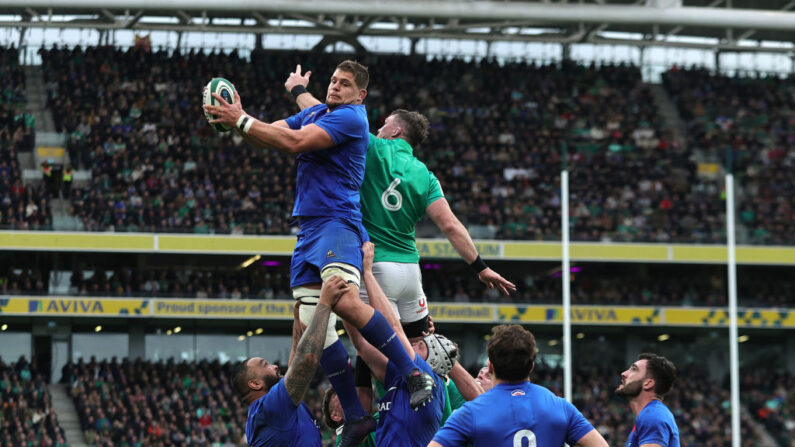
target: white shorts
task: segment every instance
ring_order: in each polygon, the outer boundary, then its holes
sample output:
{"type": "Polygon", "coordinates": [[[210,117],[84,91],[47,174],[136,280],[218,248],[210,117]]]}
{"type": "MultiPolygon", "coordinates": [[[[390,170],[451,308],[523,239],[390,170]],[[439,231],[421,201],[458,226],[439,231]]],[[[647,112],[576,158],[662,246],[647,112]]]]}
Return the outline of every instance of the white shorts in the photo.
{"type": "MultiPolygon", "coordinates": [[[[407,323],[418,321],[428,315],[427,300],[422,287],[422,279],[419,265],[414,263],[377,262],[373,264],[373,274],[402,322],[407,323]]],[[[363,301],[369,304],[369,299],[366,289],[363,285],[360,290],[360,296],[363,301]]]]}

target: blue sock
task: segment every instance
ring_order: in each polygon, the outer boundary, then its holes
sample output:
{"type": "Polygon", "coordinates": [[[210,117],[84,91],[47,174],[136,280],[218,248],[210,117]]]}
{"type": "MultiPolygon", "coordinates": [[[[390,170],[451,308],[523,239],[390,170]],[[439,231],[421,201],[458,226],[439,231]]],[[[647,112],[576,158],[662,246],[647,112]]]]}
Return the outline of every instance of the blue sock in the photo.
{"type": "Polygon", "coordinates": [[[368,414],[363,408],[356,391],[354,370],[350,363],[350,358],[345,348],[339,339],[336,342],[324,350],[320,360],[320,364],[329,381],[337,394],[344,413],[345,421],[351,421],[360,418],[368,414]]]}
{"type": "Polygon", "coordinates": [[[388,322],[377,309],[370,321],[362,328],[358,330],[364,338],[372,345],[380,350],[398,369],[403,376],[408,375],[416,367],[393,329],[388,322]]]}

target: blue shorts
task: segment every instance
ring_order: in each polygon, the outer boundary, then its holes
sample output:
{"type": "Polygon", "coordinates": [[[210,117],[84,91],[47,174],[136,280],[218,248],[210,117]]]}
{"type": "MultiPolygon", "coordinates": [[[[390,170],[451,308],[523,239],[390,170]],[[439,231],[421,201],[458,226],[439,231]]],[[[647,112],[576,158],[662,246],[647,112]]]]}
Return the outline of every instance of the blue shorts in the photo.
{"type": "Polygon", "coordinates": [[[291,288],[309,284],[322,284],[320,272],[328,263],[343,263],[351,265],[362,271],[362,246],[364,242],[369,241],[369,237],[361,222],[338,217],[313,217],[300,219],[300,229],[291,262],[291,277],[290,284],[291,288]]]}

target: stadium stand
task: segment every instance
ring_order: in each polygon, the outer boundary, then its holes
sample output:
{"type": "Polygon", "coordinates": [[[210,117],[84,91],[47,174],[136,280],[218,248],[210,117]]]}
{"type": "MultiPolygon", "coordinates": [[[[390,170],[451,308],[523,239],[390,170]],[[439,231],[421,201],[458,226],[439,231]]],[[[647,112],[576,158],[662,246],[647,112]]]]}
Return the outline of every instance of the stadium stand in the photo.
{"type": "Polygon", "coordinates": [[[787,372],[777,372],[764,368],[755,368],[751,370],[743,370],[741,376],[741,384],[743,400],[753,417],[763,423],[770,433],[775,435],[781,446],[789,446],[795,437],[795,376],[787,372]]]}
{"type": "Polygon", "coordinates": [[[663,75],[663,83],[674,100],[688,126],[690,143],[694,149],[703,151],[713,159],[725,162],[727,153],[731,152],[734,171],[737,179],[738,199],[737,207],[739,241],[748,243],[793,245],[795,239],[788,227],[794,218],[792,198],[795,187],[791,174],[795,153],[790,149],[793,139],[791,111],[795,103],[790,93],[793,88],[793,78],[783,79],[774,76],[761,78],[735,77],[714,74],[704,69],[685,69],[674,67],[663,75]]]}
{"type": "MultiPolygon", "coordinates": [[[[68,275],[67,295],[95,297],[153,297],[239,299],[290,299],[288,260],[274,261],[278,266],[255,265],[244,269],[233,267],[166,267],[155,265],[132,268],[124,259],[117,258],[114,265],[107,259],[100,258],[88,264],[85,259],[71,271],[58,271],[57,275],[68,275]]],[[[721,270],[707,267],[687,269],[665,268],[647,269],[624,265],[587,264],[578,266],[571,287],[572,304],[581,305],[707,306],[726,306],[727,287],[721,270]]],[[[508,298],[483,286],[464,263],[422,264],[423,285],[427,296],[432,302],[557,304],[561,299],[560,273],[558,268],[534,269],[503,263],[494,267],[520,284],[517,292],[508,298]]],[[[756,268],[739,271],[738,301],[741,306],[754,307],[787,308],[792,305],[793,286],[783,271],[756,268]]],[[[55,292],[51,282],[54,271],[41,262],[36,265],[19,264],[0,268],[0,293],[27,295],[59,295],[65,291],[55,292]]]]}
{"type": "Polygon", "coordinates": [[[25,112],[24,107],[27,101],[25,95],[25,75],[19,63],[19,52],[13,48],[0,48],[0,177],[0,225],[6,229],[29,230],[44,230],[51,229],[52,217],[49,204],[49,195],[44,187],[28,182],[23,182],[17,154],[21,152],[29,152],[33,149],[35,138],[33,115],[25,112]]]}
{"type": "Polygon", "coordinates": [[[6,363],[0,358],[0,445],[11,447],[33,446],[52,447],[66,447],[63,430],[58,426],[58,419],[52,407],[51,399],[46,384],[44,376],[38,371],[35,365],[20,357],[16,362],[6,363]]]}
{"type": "MultiPolygon", "coordinates": [[[[230,387],[233,364],[203,361],[187,363],[170,360],[163,362],[116,360],[80,362],[66,365],[68,381],[87,441],[92,445],[132,446],[142,444],[184,445],[245,446],[243,439],[247,410],[230,387]]],[[[316,383],[307,393],[306,402],[318,421],[322,421],[320,405],[325,384],[320,384],[321,375],[317,375],[316,383]]]]}

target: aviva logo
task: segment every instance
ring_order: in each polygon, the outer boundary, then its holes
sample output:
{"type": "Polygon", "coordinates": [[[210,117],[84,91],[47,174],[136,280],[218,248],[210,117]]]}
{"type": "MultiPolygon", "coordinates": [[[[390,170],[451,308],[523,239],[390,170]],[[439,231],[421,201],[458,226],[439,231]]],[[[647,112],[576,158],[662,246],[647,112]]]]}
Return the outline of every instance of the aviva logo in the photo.
{"type": "Polygon", "coordinates": [[[613,322],[618,320],[615,310],[611,309],[597,308],[572,308],[572,319],[576,321],[608,321],[613,322]]]}
{"type": "Polygon", "coordinates": [[[29,312],[38,313],[105,313],[101,300],[67,299],[54,299],[50,300],[33,300],[29,301],[29,312]]]}

